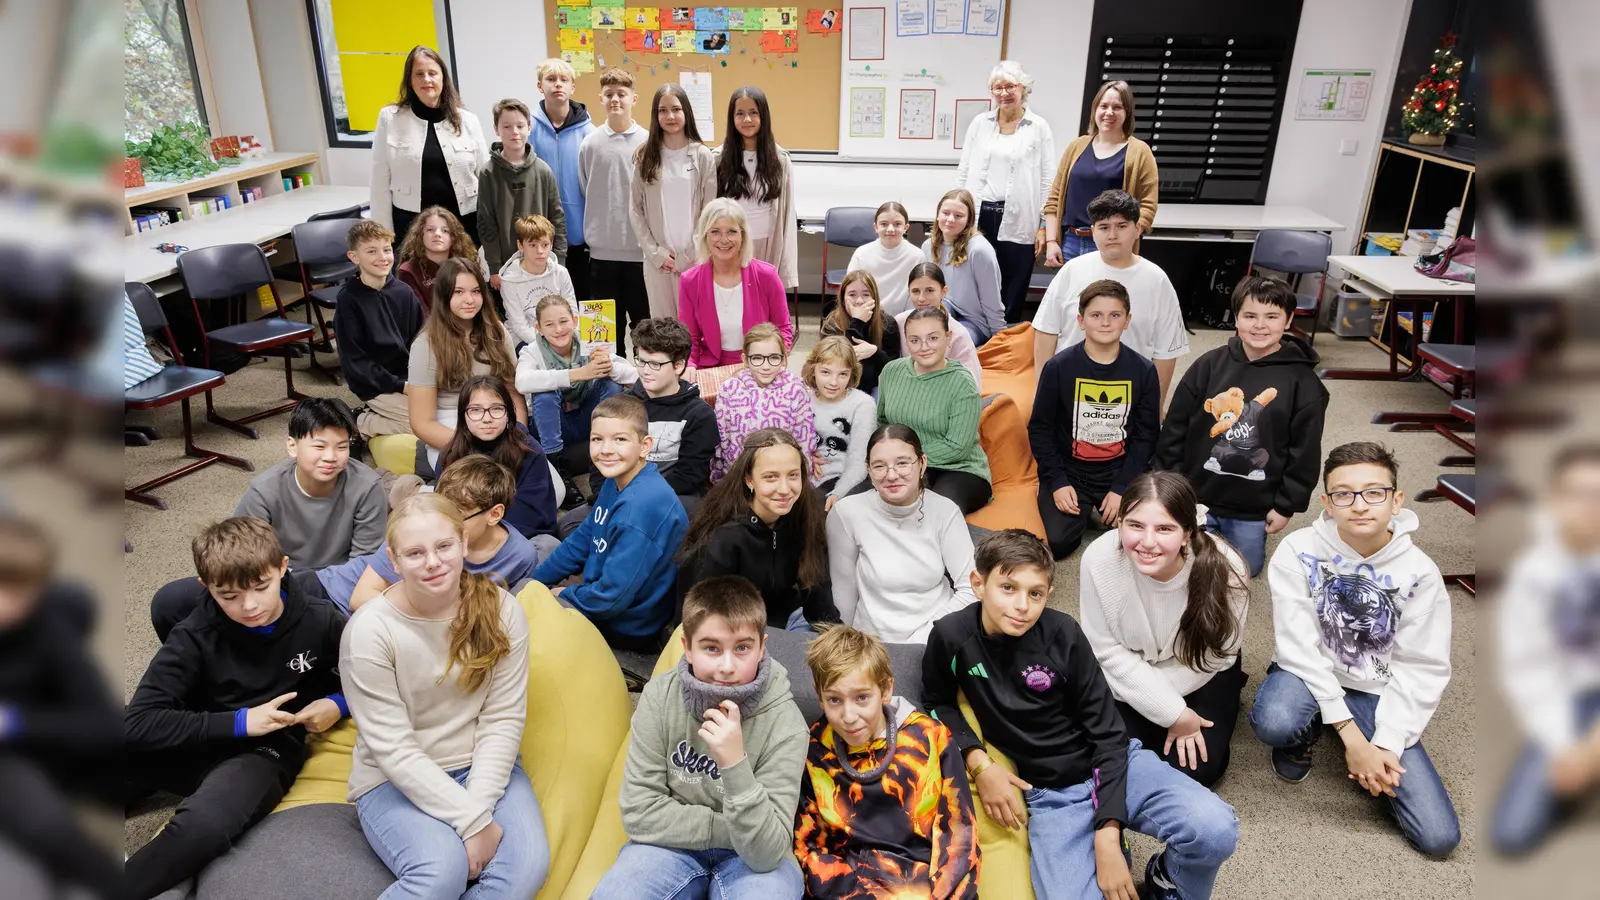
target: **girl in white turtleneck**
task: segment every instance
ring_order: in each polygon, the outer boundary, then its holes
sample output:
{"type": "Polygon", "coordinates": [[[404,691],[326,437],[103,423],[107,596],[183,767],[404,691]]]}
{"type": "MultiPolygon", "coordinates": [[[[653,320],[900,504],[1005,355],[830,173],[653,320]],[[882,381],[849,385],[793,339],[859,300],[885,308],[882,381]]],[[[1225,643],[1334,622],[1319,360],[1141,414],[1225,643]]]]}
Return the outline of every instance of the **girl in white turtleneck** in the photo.
{"type": "Polygon", "coordinates": [[[1164,470],[1136,477],[1122,498],[1118,528],[1101,536],[1086,549],[1081,562],[1080,623],[1102,667],[1130,735],[1207,788],[1224,774],[1245,676],[1238,661],[1248,600],[1247,571],[1240,556],[1221,538],[1203,530],[1204,511],[1186,477],[1164,470]]]}

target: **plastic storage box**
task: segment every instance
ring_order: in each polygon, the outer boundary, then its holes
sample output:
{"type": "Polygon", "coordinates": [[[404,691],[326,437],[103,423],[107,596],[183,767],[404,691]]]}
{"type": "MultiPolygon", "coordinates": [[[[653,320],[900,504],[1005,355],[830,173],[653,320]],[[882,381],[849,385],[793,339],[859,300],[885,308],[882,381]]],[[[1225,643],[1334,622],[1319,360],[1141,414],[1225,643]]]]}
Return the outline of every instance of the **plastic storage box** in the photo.
{"type": "Polygon", "coordinates": [[[1330,329],[1339,337],[1372,337],[1374,327],[1373,316],[1381,308],[1381,301],[1377,301],[1357,291],[1345,289],[1338,291],[1336,301],[1333,305],[1333,313],[1330,329]]]}

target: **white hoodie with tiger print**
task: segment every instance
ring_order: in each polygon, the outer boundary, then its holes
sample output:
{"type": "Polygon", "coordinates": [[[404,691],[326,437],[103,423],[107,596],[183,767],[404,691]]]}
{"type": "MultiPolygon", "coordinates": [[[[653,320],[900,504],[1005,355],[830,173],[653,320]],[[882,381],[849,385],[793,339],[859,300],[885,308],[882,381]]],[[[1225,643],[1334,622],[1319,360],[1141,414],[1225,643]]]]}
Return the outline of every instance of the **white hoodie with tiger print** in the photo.
{"type": "Polygon", "coordinates": [[[1343,698],[1347,689],[1380,695],[1372,743],[1398,754],[1419,741],[1451,676],[1451,605],[1440,570],[1411,539],[1420,522],[1415,512],[1402,508],[1390,521],[1391,541],[1370,557],[1362,557],[1340,538],[1334,521],[1325,510],[1312,524],[1285,537],[1274,552],[1267,573],[1273,601],[1276,665],[1302,679],[1319,705],[1323,723],[1332,724],[1352,717],[1343,698]]]}

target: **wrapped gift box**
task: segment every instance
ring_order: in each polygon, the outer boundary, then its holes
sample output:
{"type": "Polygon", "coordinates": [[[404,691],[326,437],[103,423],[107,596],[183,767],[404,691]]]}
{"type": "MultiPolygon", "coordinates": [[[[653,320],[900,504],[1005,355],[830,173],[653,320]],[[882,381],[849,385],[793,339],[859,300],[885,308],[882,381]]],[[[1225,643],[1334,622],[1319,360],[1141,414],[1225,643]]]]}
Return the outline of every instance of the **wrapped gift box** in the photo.
{"type": "Polygon", "coordinates": [[[146,182],[143,175],[141,162],[137,157],[125,158],[123,172],[124,188],[133,188],[145,186],[146,182]]]}
{"type": "Polygon", "coordinates": [[[210,143],[211,151],[214,158],[219,160],[225,158],[236,158],[240,157],[241,143],[239,137],[234,136],[212,138],[210,143]]]}

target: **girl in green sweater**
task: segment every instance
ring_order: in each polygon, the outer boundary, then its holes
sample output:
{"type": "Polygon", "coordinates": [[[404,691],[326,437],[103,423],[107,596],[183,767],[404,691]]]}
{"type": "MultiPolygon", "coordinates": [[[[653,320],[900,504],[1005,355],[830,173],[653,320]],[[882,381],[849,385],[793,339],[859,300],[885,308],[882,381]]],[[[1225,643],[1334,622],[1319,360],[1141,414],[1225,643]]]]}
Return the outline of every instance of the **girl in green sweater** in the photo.
{"type": "Polygon", "coordinates": [[[915,430],[925,448],[928,465],[927,488],[957,503],[964,516],[987,505],[991,496],[990,471],[985,453],[979,442],[980,395],[970,373],[947,358],[951,337],[949,316],[940,306],[913,310],[904,322],[903,339],[906,356],[888,363],[879,379],[878,422],[904,424],[915,430]]]}

